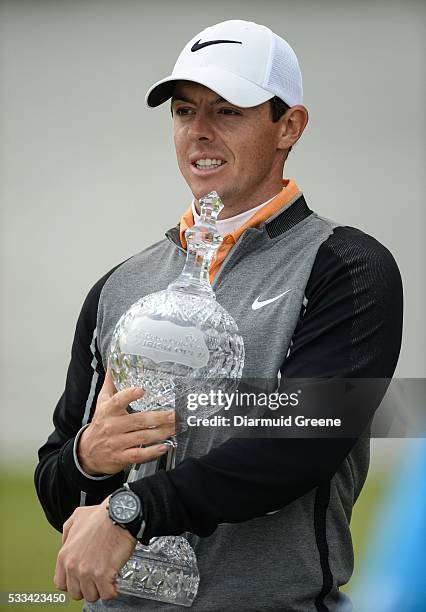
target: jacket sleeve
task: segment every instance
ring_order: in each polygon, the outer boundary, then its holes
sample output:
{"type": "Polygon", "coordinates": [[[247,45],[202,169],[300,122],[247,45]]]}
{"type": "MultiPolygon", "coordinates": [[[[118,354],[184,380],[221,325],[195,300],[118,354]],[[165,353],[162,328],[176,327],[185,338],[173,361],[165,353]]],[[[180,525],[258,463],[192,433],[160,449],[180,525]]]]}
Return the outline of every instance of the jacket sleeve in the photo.
{"type": "Polygon", "coordinates": [[[79,430],[89,421],[94,411],[98,394],[102,386],[105,374],[97,345],[96,324],[98,303],[101,289],[113,270],[97,282],[87,296],[78,319],[72,347],[71,359],[67,374],[65,389],[55,409],[53,417],[54,431],[38,452],[39,462],[35,471],[35,484],[38,496],[47,518],[57,530],[62,531],[63,524],[76,508],[83,503],[90,504],[99,503],[123,482],[123,472],[113,476],[94,477],[86,476],[79,466],[74,453],[74,447],[79,430]]]}
{"type": "MultiPolygon", "coordinates": [[[[389,380],[393,375],[399,355],[402,330],[402,282],[392,254],[373,238],[354,228],[340,227],[320,247],[305,290],[305,299],[289,350],[282,363],[282,385],[293,378],[372,378],[389,380]]],[[[357,441],[356,435],[344,438],[231,439],[199,459],[188,458],[172,471],[161,472],[133,483],[131,487],[141,497],[147,526],[142,542],[159,535],[174,535],[189,531],[201,536],[209,536],[220,523],[242,522],[285,506],[327,480],[331,479],[357,441]]],[[[382,392],[360,421],[359,435],[378,406],[386,389],[386,383],[382,392]]]]}

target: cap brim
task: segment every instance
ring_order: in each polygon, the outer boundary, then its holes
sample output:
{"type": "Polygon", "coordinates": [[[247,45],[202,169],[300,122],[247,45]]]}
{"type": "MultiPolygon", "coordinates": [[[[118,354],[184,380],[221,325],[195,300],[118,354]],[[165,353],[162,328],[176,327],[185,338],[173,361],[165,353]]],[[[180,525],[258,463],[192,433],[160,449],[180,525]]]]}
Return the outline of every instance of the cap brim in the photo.
{"type": "Polygon", "coordinates": [[[172,97],[175,84],[178,81],[191,81],[203,85],[207,87],[231,103],[242,108],[256,106],[274,97],[274,94],[239,76],[229,72],[210,68],[199,68],[186,71],[181,74],[175,73],[157,82],[147,92],[145,99],[147,106],[151,107],[155,107],[160,105],[172,97]]]}

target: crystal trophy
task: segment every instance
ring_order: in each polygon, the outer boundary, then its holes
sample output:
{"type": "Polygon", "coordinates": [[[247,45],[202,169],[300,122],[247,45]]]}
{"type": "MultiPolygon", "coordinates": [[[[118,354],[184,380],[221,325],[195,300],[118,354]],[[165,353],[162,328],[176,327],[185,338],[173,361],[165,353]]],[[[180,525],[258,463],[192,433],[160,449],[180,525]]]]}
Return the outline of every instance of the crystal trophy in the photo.
{"type": "MultiPolygon", "coordinates": [[[[134,303],[118,322],[112,338],[109,362],[115,386],[119,390],[133,386],[145,388],[145,395],[131,404],[133,410],[138,411],[175,409],[178,434],[187,428],[185,416],[187,394],[204,392],[211,381],[216,381],[224,392],[234,392],[242,375],[244,363],[244,344],[235,321],[217,301],[209,280],[209,268],[213,257],[222,240],[216,226],[217,217],[224,205],[215,191],[200,199],[201,215],[199,222],[186,230],[187,250],[186,262],[181,275],[164,290],[146,296],[134,303]]],[[[134,596],[190,607],[197,593],[200,578],[195,553],[185,536],[163,536],[150,539],[149,546],[137,543],[134,553],[118,574],[117,585],[120,592],[134,596]]],[[[150,475],[161,469],[172,469],[176,463],[177,435],[164,442],[169,448],[167,453],[155,461],[131,467],[128,483],[150,475]]],[[[197,407],[196,417],[208,417],[221,409],[217,404],[197,407]]]]}

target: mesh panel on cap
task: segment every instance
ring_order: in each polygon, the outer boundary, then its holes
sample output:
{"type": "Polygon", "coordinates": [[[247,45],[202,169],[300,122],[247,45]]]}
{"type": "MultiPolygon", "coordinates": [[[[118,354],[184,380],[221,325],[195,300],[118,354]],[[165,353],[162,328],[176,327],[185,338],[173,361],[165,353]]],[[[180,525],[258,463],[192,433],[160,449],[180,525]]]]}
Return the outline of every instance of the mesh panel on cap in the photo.
{"type": "Polygon", "coordinates": [[[273,92],[290,106],[302,103],[303,99],[302,81],[300,70],[296,56],[291,47],[282,39],[272,32],[273,44],[271,66],[268,79],[266,84],[266,88],[273,92]]]}

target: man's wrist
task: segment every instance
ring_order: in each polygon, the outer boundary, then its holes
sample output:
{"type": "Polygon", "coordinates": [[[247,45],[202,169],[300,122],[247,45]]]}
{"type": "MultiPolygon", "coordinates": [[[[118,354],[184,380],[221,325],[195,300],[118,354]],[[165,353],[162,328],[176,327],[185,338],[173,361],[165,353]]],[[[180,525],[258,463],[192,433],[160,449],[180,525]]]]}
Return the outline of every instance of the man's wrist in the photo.
{"type": "Polygon", "coordinates": [[[90,423],[88,423],[81,428],[75,437],[73,453],[74,455],[74,461],[79,471],[86,477],[90,479],[96,480],[100,480],[109,478],[113,475],[107,474],[97,472],[87,462],[84,451],[82,453],[82,442],[90,423]]]}

